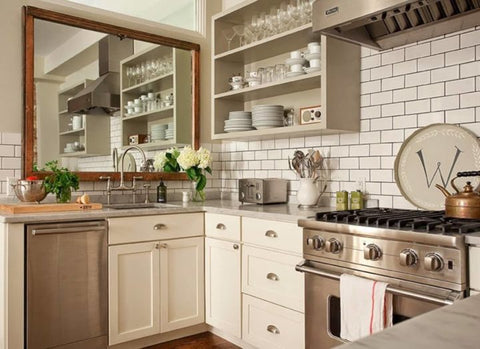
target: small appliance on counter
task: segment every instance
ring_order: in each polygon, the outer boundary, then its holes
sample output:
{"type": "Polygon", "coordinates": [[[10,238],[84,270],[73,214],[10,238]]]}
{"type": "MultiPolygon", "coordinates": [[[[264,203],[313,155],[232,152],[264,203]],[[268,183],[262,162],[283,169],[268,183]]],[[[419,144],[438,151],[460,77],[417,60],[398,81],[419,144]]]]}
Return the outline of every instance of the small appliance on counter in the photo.
{"type": "Polygon", "coordinates": [[[287,180],[281,179],[239,179],[239,200],[242,204],[247,203],[266,204],[283,203],[287,203],[287,180]]]}

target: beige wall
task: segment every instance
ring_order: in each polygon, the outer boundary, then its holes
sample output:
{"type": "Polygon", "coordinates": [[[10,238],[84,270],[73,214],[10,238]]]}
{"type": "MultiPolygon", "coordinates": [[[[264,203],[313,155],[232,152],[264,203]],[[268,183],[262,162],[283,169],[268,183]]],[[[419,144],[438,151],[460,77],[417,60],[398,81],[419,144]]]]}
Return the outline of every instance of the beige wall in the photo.
{"type": "Polygon", "coordinates": [[[0,67],[0,94],[4,99],[0,124],[0,132],[21,132],[23,115],[23,87],[22,76],[23,72],[22,51],[23,33],[22,18],[22,5],[29,5],[39,7],[125,27],[197,43],[201,45],[201,133],[203,142],[209,141],[210,129],[210,42],[210,19],[213,14],[221,11],[222,0],[206,0],[207,6],[205,15],[207,20],[205,35],[195,33],[142,20],[101,10],[87,10],[78,4],[71,4],[64,6],[65,2],[58,0],[7,0],[0,3],[0,45],[3,49],[0,67]]]}

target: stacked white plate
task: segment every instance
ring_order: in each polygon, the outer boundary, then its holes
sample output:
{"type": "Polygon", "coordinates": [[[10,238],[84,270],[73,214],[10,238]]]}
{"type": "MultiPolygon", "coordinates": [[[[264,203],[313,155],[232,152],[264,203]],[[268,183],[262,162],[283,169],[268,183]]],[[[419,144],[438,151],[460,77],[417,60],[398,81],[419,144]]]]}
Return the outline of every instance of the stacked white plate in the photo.
{"type": "Polygon", "coordinates": [[[284,126],[284,106],[280,105],[257,105],[252,108],[252,116],[253,126],[257,129],[264,129],[284,126]]]}
{"type": "Polygon", "coordinates": [[[166,136],[166,130],[168,126],[167,124],[155,124],[157,125],[152,125],[151,130],[151,135],[152,141],[163,140],[165,140],[166,136]]]}
{"type": "Polygon", "coordinates": [[[169,123],[168,122],[168,127],[165,132],[166,136],[165,137],[166,140],[169,140],[174,138],[174,126],[173,122],[169,123]]]}
{"type": "Polygon", "coordinates": [[[227,132],[237,132],[248,131],[253,129],[252,124],[252,113],[244,111],[233,111],[229,113],[229,119],[225,120],[225,124],[224,131],[227,132]]]}

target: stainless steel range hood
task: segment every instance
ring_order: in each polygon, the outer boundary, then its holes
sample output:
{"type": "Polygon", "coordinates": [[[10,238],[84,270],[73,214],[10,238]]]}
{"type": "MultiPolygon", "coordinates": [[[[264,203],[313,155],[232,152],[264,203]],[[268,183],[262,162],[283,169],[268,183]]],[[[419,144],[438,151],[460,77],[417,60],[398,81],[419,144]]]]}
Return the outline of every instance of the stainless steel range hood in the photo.
{"type": "Polygon", "coordinates": [[[92,113],[101,113],[112,114],[120,109],[120,75],[119,73],[121,60],[133,54],[133,40],[129,39],[121,39],[115,36],[109,35],[99,41],[98,45],[99,57],[99,78],[88,85],[80,92],[68,100],[67,104],[69,113],[87,114],[92,113]]]}
{"type": "Polygon", "coordinates": [[[480,0],[389,0],[317,0],[313,6],[313,30],[328,35],[379,50],[392,48],[480,25],[480,0]]]}

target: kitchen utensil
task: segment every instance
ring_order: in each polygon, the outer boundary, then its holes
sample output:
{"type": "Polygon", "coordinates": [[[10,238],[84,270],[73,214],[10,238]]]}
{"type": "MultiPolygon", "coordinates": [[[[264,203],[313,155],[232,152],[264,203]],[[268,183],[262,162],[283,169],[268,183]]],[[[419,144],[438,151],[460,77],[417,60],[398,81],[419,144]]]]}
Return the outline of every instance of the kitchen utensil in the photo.
{"type": "Polygon", "coordinates": [[[480,219],[480,193],[474,190],[470,181],[467,181],[461,193],[455,184],[455,180],[460,177],[469,177],[480,176],[480,171],[471,171],[467,172],[459,172],[456,177],[451,180],[451,187],[455,190],[456,194],[450,194],[448,190],[439,184],[434,185],[446,196],[445,203],[445,215],[448,217],[457,218],[480,219]]]}
{"type": "Polygon", "coordinates": [[[245,202],[252,203],[263,204],[282,203],[286,203],[288,195],[287,196],[288,181],[284,179],[275,179],[272,178],[268,179],[240,179],[238,183],[239,193],[239,201],[243,203],[245,202]]]}
{"type": "Polygon", "coordinates": [[[18,180],[15,184],[11,184],[15,194],[20,201],[25,202],[34,202],[39,203],[47,197],[47,193],[45,189],[43,180],[18,180]]]}
{"type": "MultiPolygon", "coordinates": [[[[434,124],[416,131],[403,143],[396,158],[394,168],[395,180],[402,195],[415,206],[427,210],[444,210],[445,197],[432,184],[438,183],[450,191],[449,184],[455,173],[467,171],[471,168],[480,169],[480,143],[475,134],[459,126],[448,124],[434,124]]],[[[476,188],[480,182],[479,177],[471,177],[472,186],[476,188]]]]}

